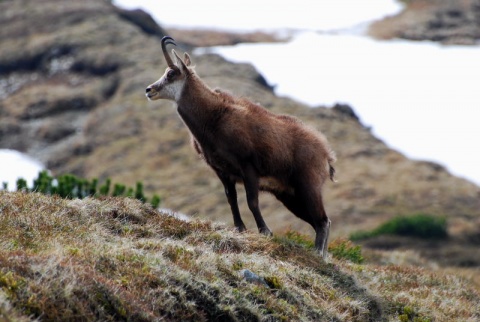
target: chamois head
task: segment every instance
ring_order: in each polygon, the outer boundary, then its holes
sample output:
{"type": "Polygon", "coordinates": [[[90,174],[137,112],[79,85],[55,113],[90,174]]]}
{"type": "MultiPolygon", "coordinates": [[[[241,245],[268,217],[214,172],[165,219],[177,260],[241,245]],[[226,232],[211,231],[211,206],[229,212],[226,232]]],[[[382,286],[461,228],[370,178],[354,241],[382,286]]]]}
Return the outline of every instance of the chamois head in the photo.
{"type": "Polygon", "coordinates": [[[190,56],[185,52],[183,61],[173,49],[172,52],[176,60],[174,63],[166,48],[168,44],[176,45],[172,37],[166,36],[162,38],[161,44],[162,50],[168,66],[162,77],[157,81],[146,88],[146,95],[149,100],[166,99],[176,101],[180,98],[186,79],[191,72],[188,67],[191,65],[191,61],[190,56]]]}

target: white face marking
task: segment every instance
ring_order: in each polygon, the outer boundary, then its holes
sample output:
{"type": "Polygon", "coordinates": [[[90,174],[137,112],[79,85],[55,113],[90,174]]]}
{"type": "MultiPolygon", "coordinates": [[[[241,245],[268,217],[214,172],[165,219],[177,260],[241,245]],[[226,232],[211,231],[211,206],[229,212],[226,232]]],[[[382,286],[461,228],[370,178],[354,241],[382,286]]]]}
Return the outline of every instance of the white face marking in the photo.
{"type": "Polygon", "coordinates": [[[170,84],[164,89],[166,90],[170,93],[169,94],[173,96],[175,101],[178,102],[180,99],[184,85],[184,79],[181,79],[170,84]]]}

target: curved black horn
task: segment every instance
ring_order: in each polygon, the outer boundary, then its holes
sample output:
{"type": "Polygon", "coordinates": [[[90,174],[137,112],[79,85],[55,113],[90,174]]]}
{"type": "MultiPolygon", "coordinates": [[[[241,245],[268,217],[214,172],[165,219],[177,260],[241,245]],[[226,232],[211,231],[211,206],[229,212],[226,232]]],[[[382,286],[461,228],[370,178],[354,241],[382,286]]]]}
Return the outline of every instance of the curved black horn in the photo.
{"type": "Polygon", "coordinates": [[[161,45],[163,53],[165,57],[167,63],[169,67],[173,67],[174,65],[173,61],[172,60],[167,51],[166,46],[169,44],[173,44],[171,45],[177,46],[174,40],[174,39],[169,36],[164,36],[161,41],[161,45]]]}

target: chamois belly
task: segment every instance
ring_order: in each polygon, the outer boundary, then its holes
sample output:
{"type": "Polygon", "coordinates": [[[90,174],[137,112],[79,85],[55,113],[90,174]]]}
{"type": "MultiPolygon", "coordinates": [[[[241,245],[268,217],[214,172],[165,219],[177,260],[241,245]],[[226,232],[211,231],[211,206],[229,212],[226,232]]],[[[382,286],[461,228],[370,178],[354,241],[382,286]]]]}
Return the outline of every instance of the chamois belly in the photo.
{"type": "Polygon", "coordinates": [[[282,194],[286,193],[290,194],[294,194],[294,189],[289,186],[283,182],[273,177],[261,177],[259,181],[259,189],[262,191],[266,191],[270,192],[274,194],[282,194]]]}
{"type": "MultiPolygon", "coordinates": [[[[198,142],[194,141],[195,150],[199,153],[209,166],[219,173],[225,173],[233,177],[236,182],[243,184],[240,166],[227,157],[218,153],[213,152],[209,149],[206,149],[198,144],[198,142]]],[[[269,192],[274,194],[282,194],[287,193],[293,195],[294,193],[294,189],[284,182],[272,176],[264,176],[259,178],[259,190],[269,192]]]]}
{"type": "MultiPolygon", "coordinates": [[[[284,182],[274,177],[270,176],[264,176],[259,178],[259,190],[269,192],[275,194],[273,195],[287,193],[293,195],[294,193],[294,189],[284,182]]],[[[237,183],[244,184],[240,168],[233,166],[227,162],[218,162],[218,158],[214,164],[210,163],[211,167],[219,172],[228,173],[237,183]]]]}
{"type": "MultiPolygon", "coordinates": [[[[271,193],[275,195],[280,194],[284,194],[286,193],[292,195],[294,194],[294,189],[285,184],[279,180],[273,177],[261,177],[259,180],[259,190],[271,193]]],[[[234,176],[237,183],[244,185],[243,179],[239,176],[234,176]]]]}

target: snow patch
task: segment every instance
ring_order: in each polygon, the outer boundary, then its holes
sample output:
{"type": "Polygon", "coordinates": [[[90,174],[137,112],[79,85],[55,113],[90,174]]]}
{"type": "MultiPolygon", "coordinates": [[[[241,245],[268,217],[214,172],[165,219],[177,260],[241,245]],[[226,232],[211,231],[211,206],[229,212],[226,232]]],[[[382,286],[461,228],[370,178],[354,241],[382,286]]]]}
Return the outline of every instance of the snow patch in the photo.
{"type": "Polygon", "coordinates": [[[0,184],[7,183],[9,191],[16,191],[16,181],[20,178],[24,178],[31,187],[33,184],[33,180],[37,178],[39,172],[45,169],[44,165],[42,163],[27,155],[18,151],[7,149],[0,149],[0,184]]]}

